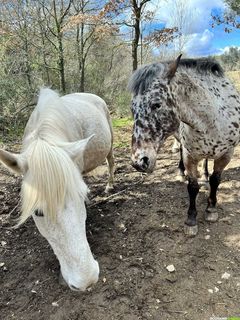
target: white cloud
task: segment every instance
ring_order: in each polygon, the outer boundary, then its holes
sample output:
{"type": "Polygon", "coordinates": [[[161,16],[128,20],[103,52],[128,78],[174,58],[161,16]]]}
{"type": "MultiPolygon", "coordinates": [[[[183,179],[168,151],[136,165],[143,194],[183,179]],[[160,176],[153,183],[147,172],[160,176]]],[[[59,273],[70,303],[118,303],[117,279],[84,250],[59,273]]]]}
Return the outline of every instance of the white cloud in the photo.
{"type": "Polygon", "coordinates": [[[213,47],[214,29],[211,30],[211,14],[213,9],[224,9],[225,5],[223,0],[156,0],[149,2],[152,4],[146,9],[155,11],[155,17],[160,22],[164,23],[168,27],[172,27],[176,26],[176,15],[182,16],[182,29],[181,31],[184,36],[184,44],[183,50],[190,56],[201,56],[215,54],[220,54],[220,50],[213,47]],[[182,9],[179,9],[179,4],[182,5],[182,9]]]}
{"type": "Polygon", "coordinates": [[[223,0],[155,0],[152,2],[148,3],[147,8],[149,10],[153,10],[155,13],[155,18],[160,22],[165,23],[167,27],[175,27],[174,19],[173,15],[178,11],[179,13],[179,2],[185,8],[184,13],[189,21],[191,25],[191,29],[193,33],[196,32],[201,32],[208,28],[209,28],[209,24],[211,19],[211,13],[214,8],[223,9],[225,5],[223,0]]]}
{"type": "Polygon", "coordinates": [[[190,38],[185,47],[185,50],[189,56],[202,56],[211,54],[214,50],[212,47],[212,41],[214,37],[214,36],[213,32],[212,32],[207,29],[206,29],[201,33],[195,33],[190,36],[190,38]]]}

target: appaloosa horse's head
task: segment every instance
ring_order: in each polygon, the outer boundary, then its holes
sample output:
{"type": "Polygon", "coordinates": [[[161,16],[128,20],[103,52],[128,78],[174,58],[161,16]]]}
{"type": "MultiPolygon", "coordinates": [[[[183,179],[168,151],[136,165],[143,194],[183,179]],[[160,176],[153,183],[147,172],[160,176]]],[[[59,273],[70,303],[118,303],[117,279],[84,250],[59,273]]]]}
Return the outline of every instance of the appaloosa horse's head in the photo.
{"type": "Polygon", "coordinates": [[[138,171],[149,172],[153,171],[155,164],[158,150],[168,136],[172,135],[179,128],[179,121],[178,117],[174,111],[175,103],[169,84],[177,69],[181,56],[181,54],[174,63],[156,64],[148,65],[136,71],[130,80],[128,88],[133,92],[132,105],[132,111],[134,119],[134,122],[132,138],[132,164],[138,171]],[[159,73],[162,77],[156,77],[159,73]]]}

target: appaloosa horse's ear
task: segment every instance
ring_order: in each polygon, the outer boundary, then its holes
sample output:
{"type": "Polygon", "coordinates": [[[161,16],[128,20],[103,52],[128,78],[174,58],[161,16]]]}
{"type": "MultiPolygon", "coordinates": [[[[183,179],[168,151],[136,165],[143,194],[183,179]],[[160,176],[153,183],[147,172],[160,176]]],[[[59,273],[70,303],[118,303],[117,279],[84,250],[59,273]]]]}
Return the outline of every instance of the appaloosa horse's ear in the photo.
{"type": "Polygon", "coordinates": [[[182,54],[180,54],[176,60],[172,63],[169,66],[169,70],[167,72],[166,77],[168,80],[169,83],[174,76],[178,67],[182,54]]]}

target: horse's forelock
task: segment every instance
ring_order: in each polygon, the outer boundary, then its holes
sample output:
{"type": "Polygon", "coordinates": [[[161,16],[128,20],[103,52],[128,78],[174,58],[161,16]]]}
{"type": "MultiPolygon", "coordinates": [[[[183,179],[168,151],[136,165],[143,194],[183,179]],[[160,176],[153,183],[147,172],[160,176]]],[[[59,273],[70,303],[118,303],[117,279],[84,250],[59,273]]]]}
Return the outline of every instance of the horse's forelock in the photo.
{"type": "Polygon", "coordinates": [[[165,65],[161,63],[152,63],[154,64],[147,65],[135,71],[131,77],[129,82],[128,85],[128,89],[135,95],[139,94],[143,94],[151,85],[153,81],[156,77],[158,75],[162,75],[165,69],[165,65]]]}
{"type": "Polygon", "coordinates": [[[46,213],[50,220],[54,221],[56,217],[57,211],[63,209],[65,202],[67,198],[76,203],[86,198],[88,189],[74,163],[64,150],[58,147],[49,145],[48,143],[38,138],[36,141],[32,142],[27,151],[29,152],[28,161],[29,170],[23,181],[22,188],[22,213],[19,224],[23,223],[28,217],[32,215],[35,210],[39,209],[46,213]],[[75,178],[77,174],[79,177],[75,178]]]}

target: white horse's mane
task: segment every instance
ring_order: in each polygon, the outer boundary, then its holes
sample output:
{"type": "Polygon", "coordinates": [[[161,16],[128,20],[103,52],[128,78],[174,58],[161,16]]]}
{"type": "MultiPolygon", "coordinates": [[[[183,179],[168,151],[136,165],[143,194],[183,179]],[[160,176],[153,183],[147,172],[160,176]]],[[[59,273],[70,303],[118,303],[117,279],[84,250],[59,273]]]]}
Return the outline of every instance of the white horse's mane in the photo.
{"type": "Polygon", "coordinates": [[[23,155],[27,155],[28,170],[23,180],[21,193],[22,203],[22,212],[19,224],[23,223],[25,220],[33,214],[36,209],[41,210],[53,221],[56,217],[57,211],[63,209],[66,198],[75,203],[78,203],[86,198],[88,189],[82,178],[80,173],[77,167],[70,157],[59,145],[60,141],[58,140],[59,134],[64,128],[64,116],[57,110],[60,99],[58,95],[53,92],[51,99],[47,99],[47,89],[42,89],[39,100],[40,104],[36,107],[41,113],[40,120],[40,124],[36,131],[34,139],[27,145],[25,144],[23,155]]]}

